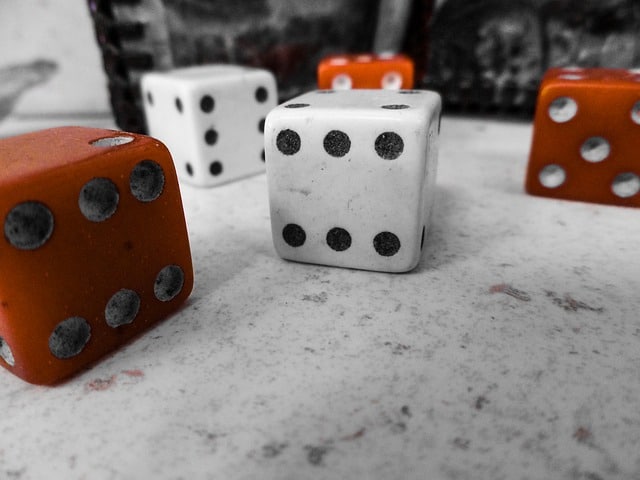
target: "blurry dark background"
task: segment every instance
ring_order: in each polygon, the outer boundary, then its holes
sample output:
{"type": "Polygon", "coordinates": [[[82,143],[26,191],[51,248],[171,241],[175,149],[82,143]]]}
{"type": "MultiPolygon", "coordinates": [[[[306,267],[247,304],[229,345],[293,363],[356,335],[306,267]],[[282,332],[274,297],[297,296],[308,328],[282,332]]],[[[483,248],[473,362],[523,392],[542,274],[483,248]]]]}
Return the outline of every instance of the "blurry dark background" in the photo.
{"type": "Polygon", "coordinates": [[[633,0],[150,0],[90,0],[61,4],[53,0],[4,0],[0,5],[0,119],[5,116],[74,115],[84,112],[114,113],[116,125],[128,131],[146,132],[140,101],[139,79],[146,71],[220,62],[268,68],[276,74],[282,100],[315,88],[315,69],[319,60],[327,54],[388,50],[405,51],[416,63],[417,87],[435,89],[443,95],[447,112],[497,114],[531,119],[540,78],[549,66],[604,66],[626,68],[640,67],[640,2],[633,0]]]}
{"type": "Polygon", "coordinates": [[[428,67],[422,79],[422,84],[440,91],[444,96],[450,109],[466,111],[509,112],[529,116],[533,110],[539,79],[550,66],[608,67],[631,68],[640,66],[640,3],[636,0],[447,0],[439,4],[429,31],[430,41],[428,67]]]}

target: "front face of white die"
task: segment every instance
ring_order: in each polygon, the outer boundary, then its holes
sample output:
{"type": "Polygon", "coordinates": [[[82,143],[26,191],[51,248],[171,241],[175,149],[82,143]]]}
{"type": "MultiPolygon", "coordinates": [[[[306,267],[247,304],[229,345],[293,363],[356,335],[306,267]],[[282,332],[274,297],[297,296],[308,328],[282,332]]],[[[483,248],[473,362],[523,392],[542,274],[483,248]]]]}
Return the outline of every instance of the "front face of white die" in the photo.
{"type": "Polygon", "coordinates": [[[312,92],[293,99],[275,109],[268,115],[265,130],[267,169],[273,239],[276,250],[281,257],[296,261],[370,270],[396,272],[410,271],[420,260],[432,201],[437,157],[437,138],[440,110],[440,97],[434,92],[416,91],[350,90],[312,92]]]}
{"type": "Polygon", "coordinates": [[[141,82],[149,134],[166,144],[172,154],[180,180],[199,186],[214,186],[264,171],[264,122],[267,114],[277,103],[277,92],[275,80],[272,74],[265,70],[229,65],[217,65],[182,69],[164,73],[156,72],[145,75],[141,82]]]}

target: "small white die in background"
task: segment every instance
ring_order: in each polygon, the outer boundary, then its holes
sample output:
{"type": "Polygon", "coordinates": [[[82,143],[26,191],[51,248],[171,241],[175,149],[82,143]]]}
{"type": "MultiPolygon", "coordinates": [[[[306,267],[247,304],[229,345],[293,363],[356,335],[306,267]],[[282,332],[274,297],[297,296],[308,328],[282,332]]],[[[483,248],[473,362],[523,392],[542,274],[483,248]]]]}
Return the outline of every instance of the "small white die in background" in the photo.
{"type": "Polygon", "coordinates": [[[263,135],[265,118],[268,112],[277,105],[277,87],[273,74],[266,70],[233,65],[208,65],[145,74],[141,81],[144,108],[149,134],[166,144],[172,154],[180,180],[198,186],[214,186],[265,171],[264,139],[263,135]]]}
{"type": "Polygon", "coordinates": [[[416,90],[348,90],[342,91],[321,90],[308,93],[286,102],[268,113],[265,130],[265,145],[273,240],[278,254],[283,258],[296,261],[387,272],[404,272],[415,268],[421,258],[434,196],[441,106],[440,96],[436,92],[416,90]]]}

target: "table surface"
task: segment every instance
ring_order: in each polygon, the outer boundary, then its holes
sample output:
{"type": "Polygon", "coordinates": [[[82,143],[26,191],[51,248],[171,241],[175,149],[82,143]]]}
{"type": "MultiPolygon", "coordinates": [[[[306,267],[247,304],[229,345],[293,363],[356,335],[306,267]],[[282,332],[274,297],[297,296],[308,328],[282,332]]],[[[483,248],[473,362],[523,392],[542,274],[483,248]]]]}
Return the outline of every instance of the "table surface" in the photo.
{"type": "MultiPolygon", "coordinates": [[[[636,253],[640,229],[640,210],[537,198],[525,195],[522,187],[531,135],[531,124],[447,117],[443,121],[435,208],[422,262],[409,274],[386,274],[292,263],[276,257],[271,241],[266,182],[264,174],[208,190],[181,186],[197,275],[194,291],[184,309],[71,381],[52,388],[34,386],[0,370],[0,478],[13,479],[307,479],[560,479],[583,480],[640,479],[640,256],[636,253]]],[[[4,131],[16,132],[25,126],[18,122],[4,131]]]]}

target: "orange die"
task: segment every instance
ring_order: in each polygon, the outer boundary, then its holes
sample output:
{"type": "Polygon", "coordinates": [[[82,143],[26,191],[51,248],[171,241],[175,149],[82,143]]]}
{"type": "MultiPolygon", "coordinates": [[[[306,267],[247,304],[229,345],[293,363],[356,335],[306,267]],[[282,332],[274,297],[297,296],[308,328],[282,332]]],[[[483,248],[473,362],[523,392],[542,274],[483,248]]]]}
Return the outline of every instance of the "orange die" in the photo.
{"type": "Polygon", "coordinates": [[[537,103],[532,144],[525,186],[527,192],[534,195],[614,205],[640,207],[640,163],[637,158],[637,153],[640,148],[640,71],[597,68],[582,69],[572,68],[556,68],[548,71],[542,81],[537,103]]]}
{"type": "Polygon", "coordinates": [[[172,160],[165,146],[151,137],[107,130],[76,127],[62,127],[0,140],[0,213],[4,234],[0,244],[0,261],[3,273],[0,277],[0,364],[29,383],[52,384],[74,374],[176,310],[189,295],[193,284],[192,261],[180,193],[172,160]]]}
{"type": "Polygon", "coordinates": [[[364,89],[412,89],[414,85],[414,65],[412,59],[403,54],[351,54],[349,55],[337,55],[326,57],[319,63],[317,71],[319,89],[329,89],[344,90],[353,88],[364,89]]]}

